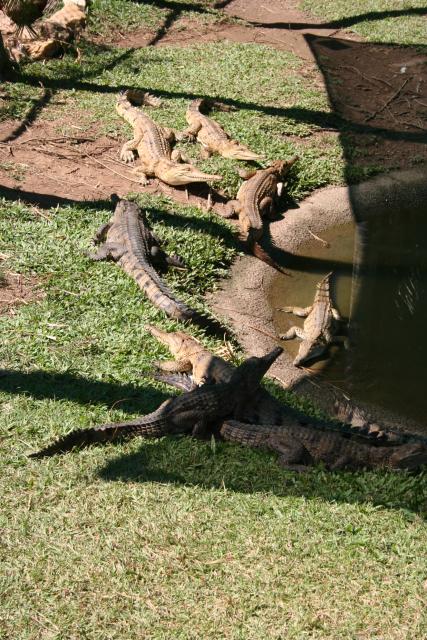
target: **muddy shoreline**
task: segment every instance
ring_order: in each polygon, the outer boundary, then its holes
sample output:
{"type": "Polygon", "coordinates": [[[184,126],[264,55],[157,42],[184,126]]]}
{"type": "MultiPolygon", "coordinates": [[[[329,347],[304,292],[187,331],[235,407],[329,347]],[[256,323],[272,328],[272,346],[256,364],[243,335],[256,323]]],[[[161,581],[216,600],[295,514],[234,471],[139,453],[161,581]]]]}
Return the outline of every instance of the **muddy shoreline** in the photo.
{"type": "MultiPolygon", "coordinates": [[[[386,203],[390,207],[399,208],[404,200],[405,206],[427,201],[427,173],[425,168],[405,171],[397,171],[354,186],[326,188],[318,191],[301,203],[299,208],[287,211],[281,219],[270,224],[271,240],[278,248],[297,257],[300,249],[312,239],[310,232],[319,235],[327,228],[358,221],[362,212],[373,214],[386,203]]],[[[229,278],[223,282],[222,288],[210,297],[210,304],[218,317],[235,331],[238,340],[247,355],[261,355],[280,342],[275,337],[272,311],[268,303],[269,292],[276,273],[265,264],[250,257],[244,257],[236,261],[231,270],[229,278]]],[[[328,414],[333,415],[335,402],[346,398],[340,390],[312,375],[309,371],[294,367],[291,357],[285,352],[271,368],[271,376],[284,387],[308,398],[328,414]]],[[[373,405],[357,403],[377,423],[395,428],[427,435],[427,424],[421,424],[373,405]]]]}

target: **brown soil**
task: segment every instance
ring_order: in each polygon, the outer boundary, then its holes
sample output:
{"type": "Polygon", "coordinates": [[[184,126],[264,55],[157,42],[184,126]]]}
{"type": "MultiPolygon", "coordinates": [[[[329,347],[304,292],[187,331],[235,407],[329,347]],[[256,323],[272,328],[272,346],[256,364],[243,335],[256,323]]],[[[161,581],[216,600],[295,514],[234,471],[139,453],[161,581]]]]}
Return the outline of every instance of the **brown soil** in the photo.
{"type": "Polygon", "coordinates": [[[16,307],[21,305],[25,305],[36,300],[40,300],[44,297],[44,293],[39,287],[39,283],[36,277],[31,277],[7,271],[1,279],[0,286],[0,314],[14,315],[16,307]]]}

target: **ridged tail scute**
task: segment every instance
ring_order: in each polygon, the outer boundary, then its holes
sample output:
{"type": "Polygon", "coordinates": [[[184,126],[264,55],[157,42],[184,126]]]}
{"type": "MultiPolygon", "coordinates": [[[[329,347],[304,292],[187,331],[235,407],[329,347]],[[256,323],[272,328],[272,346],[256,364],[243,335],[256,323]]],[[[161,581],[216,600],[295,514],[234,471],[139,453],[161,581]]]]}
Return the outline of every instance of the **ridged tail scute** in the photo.
{"type": "Polygon", "coordinates": [[[39,458],[46,457],[61,453],[65,453],[77,447],[82,448],[98,443],[123,441],[138,436],[149,438],[161,437],[167,433],[166,420],[161,420],[158,412],[170,402],[167,399],[156,412],[132,421],[121,423],[109,423],[97,427],[73,431],[41,450],[28,456],[32,458],[39,458]]]}

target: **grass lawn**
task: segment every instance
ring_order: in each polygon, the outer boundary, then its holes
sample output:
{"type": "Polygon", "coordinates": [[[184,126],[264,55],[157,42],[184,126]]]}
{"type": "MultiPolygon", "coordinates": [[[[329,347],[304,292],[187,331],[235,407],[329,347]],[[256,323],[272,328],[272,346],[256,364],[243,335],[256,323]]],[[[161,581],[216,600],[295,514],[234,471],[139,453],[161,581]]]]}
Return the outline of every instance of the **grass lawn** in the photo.
{"type": "Polygon", "coordinates": [[[425,48],[427,41],[427,6],[425,0],[359,0],[355,2],[348,2],[348,0],[300,0],[300,7],[327,21],[337,21],[337,28],[348,28],[364,36],[364,38],[370,41],[389,43],[399,43],[407,45],[420,45],[425,48]]]}
{"type": "MultiPolygon", "coordinates": [[[[10,271],[36,277],[46,297],[0,316],[0,366],[10,371],[0,378],[0,567],[0,640],[66,640],[273,639],[424,640],[427,636],[426,602],[427,598],[427,474],[327,473],[319,466],[302,477],[279,469],[271,455],[213,442],[197,442],[185,437],[94,448],[40,461],[28,460],[27,454],[72,429],[135,416],[155,409],[172,391],[148,378],[151,361],[168,354],[143,328],[148,321],[170,329],[179,327],[148,304],[134,282],[112,263],[92,263],[83,255],[95,230],[112,215],[109,203],[89,203],[47,210],[42,218],[33,207],[4,200],[0,202],[0,274],[10,271]]],[[[320,185],[343,182],[344,164],[336,137],[323,137],[320,145],[315,134],[332,119],[326,99],[297,57],[256,45],[212,44],[185,49],[171,47],[133,51],[83,43],[81,66],[71,58],[23,67],[21,79],[2,88],[7,96],[2,118],[24,117],[41,94],[40,82],[55,94],[39,117],[57,121],[59,130],[66,130],[70,114],[124,141],[131,133],[113,111],[116,92],[127,85],[146,88],[163,97],[165,106],[152,114],[159,122],[183,128],[185,106],[193,95],[215,95],[239,107],[236,112],[214,115],[235,136],[270,159],[298,153],[300,158],[290,181],[290,196],[297,199],[320,185]]],[[[225,275],[237,249],[229,225],[214,215],[172,203],[168,198],[133,194],[146,209],[154,229],[170,250],[183,256],[190,269],[168,274],[166,280],[183,300],[203,310],[205,294],[225,275]]],[[[153,4],[95,0],[93,24],[125,18],[129,27],[138,25],[141,16],[156,27],[161,10],[153,4]]],[[[199,166],[224,174],[223,187],[233,195],[238,183],[232,162],[214,157],[199,166]]],[[[222,345],[191,326],[189,330],[214,349],[222,345]]]]}

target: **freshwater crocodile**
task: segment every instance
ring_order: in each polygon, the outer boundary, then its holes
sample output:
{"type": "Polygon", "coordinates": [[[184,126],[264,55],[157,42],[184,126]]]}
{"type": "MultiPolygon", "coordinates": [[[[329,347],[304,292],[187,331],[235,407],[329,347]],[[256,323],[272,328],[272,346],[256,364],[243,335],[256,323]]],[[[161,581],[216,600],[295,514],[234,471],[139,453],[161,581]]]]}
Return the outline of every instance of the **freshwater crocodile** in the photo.
{"type": "Polygon", "coordinates": [[[329,470],[368,468],[415,469],[427,463],[427,444],[419,442],[413,442],[392,446],[375,446],[348,438],[335,431],[321,431],[309,425],[294,424],[290,423],[278,426],[268,425],[251,425],[228,419],[221,425],[220,434],[225,440],[252,447],[261,447],[276,451],[280,454],[279,461],[287,469],[295,471],[306,471],[311,464],[322,462],[329,470]]]}
{"type": "Polygon", "coordinates": [[[260,160],[262,156],[249,150],[246,146],[232,139],[217,122],[208,117],[205,113],[210,111],[214,107],[220,110],[227,111],[234,109],[220,102],[203,98],[193,100],[188,107],[186,114],[186,119],[189,126],[180,136],[184,139],[186,138],[192,141],[197,140],[202,146],[202,157],[206,158],[210,157],[213,153],[217,153],[227,158],[251,161],[260,160]]]}
{"type": "Polygon", "coordinates": [[[100,227],[93,240],[95,244],[103,243],[95,254],[89,254],[90,258],[96,261],[111,259],[117,262],[127,274],[134,278],[137,283],[152,303],[171,317],[181,320],[192,319],[197,315],[195,311],[177,299],[171,290],[167,287],[153,267],[153,263],[161,267],[169,265],[180,268],[185,267],[182,261],[177,255],[169,256],[161,249],[159,241],[152,232],[144,214],[136,203],[125,200],[119,200],[117,204],[113,215],[109,222],[100,227]]]}
{"type": "Polygon", "coordinates": [[[229,382],[203,386],[192,391],[166,400],[156,411],[131,421],[120,423],[109,423],[93,428],[73,431],[50,445],[30,456],[38,458],[65,452],[77,446],[84,446],[99,442],[110,442],[138,436],[149,438],[157,438],[168,434],[191,433],[196,436],[205,435],[208,429],[217,427],[219,423],[228,417],[240,418],[247,399],[259,388],[261,379],[282,351],[281,347],[277,347],[263,357],[253,357],[248,359],[234,371],[229,382]]]}
{"type": "Polygon", "coordinates": [[[345,341],[344,337],[335,335],[341,318],[338,311],[333,307],[330,296],[330,277],[333,273],[329,273],[318,283],[313,304],[305,308],[295,307],[285,307],[278,310],[306,318],[303,325],[303,328],[296,326],[291,327],[285,334],[279,335],[280,339],[287,340],[297,337],[302,340],[297,356],[294,360],[294,365],[299,366],[323,354],[331,343],[345,341]]]}
{"type": "MultiPolygon", "coordinates": [[[[242,421],[253,424],[261,423],[265,424],[303,426],[308,424],[320,431],[337,431],[344,436],[374,444],[401,444],[417,438],[416,436],[386,429],[370,422],[367,418],[360,420],[360,410],[356,407],[352,407],[352,411],[348,411],[349,403],[345,413],[342,405],[337,416],[341,424],[328,420],[315,419],[279,401],[265,389],[260,387],[256,393],[248,400],[242,416],[242,421]]],[[[228,383],[235,369],[234,365],[206,349],[198,340],[183,332],[166,332],[149,324],[146,329],[161,342],[169,348],[176,360],[158,361],[154,363],[158,370],[151,376],[164,383],[184,391],[190,391],[204,383],[228,383]]]]}
{"type": "Polygon", "coordinates": [[[117,112],[122,117],[133,127],[134,138],[123,145],[120,154],[121,160],[127,163],[134,162],[136,152],[141,163],[135,170],[139,177],[142,184],[147,184],[147,177],[156,177],[166,183],[173,186],[185,185],[197,182],[209,182],[221,180],[222,176],[206,174],[185,161],[184,156],[177,150],[171,150],[175,140],[175,132],[171,129],[158,125],[141,110],[132,105],[132,103],[139,105],[159,106],[160,101],[149,94],[136,90],[128,90],[119,94],[116,105],[117,112]]]}
{"type": "Polygon", "coordinates": [[[250,250],[259,258],[277,269],[277,266],[261,247],[258,243],[263,233],[263,216],[273,216],[276,198],[281,195],[284,180],[293,164],[297,161],[298,157],[293,157],[288,161],[275,161],[269,168],[246,172],[241,174],[246,180],[240,187],[235,200],[229,201],[226,206],[224,217],[230,217],[237,214],[243,238],[250,250]]]}
{"type": "MultiPolygon", "coordinates": [[[[229,382],[236,368],[221,358],[213,354],[203,346],[201,342],[189,335],[181,331],[171,332],[166,332],[152,325],[146,325],[146,330],[169,349],[176,360],[158,361],[154,362],[155,366],[165,374],[192,374],[187,383],[190,388],[194,386],[199,386],[206,383],[229,382]]],[[[174,378],[173,381],[179,381],[181,389],[185,384],[180,378],[174,378]]],[[[158,379],[168,382],[168,376],[158,379]]]]}

